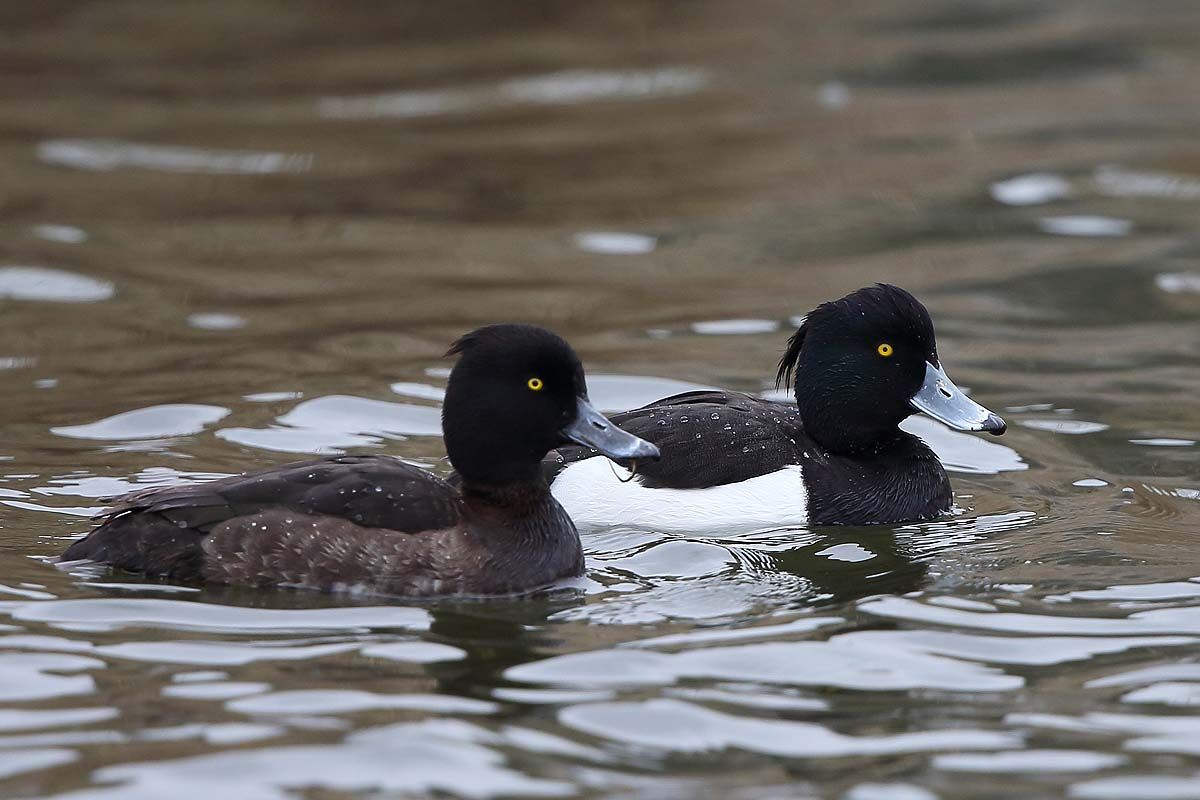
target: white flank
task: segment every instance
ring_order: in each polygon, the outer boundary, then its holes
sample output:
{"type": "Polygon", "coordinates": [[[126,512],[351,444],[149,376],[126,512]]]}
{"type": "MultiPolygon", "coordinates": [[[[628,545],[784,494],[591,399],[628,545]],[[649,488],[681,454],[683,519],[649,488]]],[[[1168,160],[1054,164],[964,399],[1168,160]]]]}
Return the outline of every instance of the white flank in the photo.
{"type": "Polygon", "coordinates": [[[807,522],[807,492],[798,465],[736,483],[700,489],[647,488],[636,480],[628,481],[629,471],[601,457],[593,457],[571,465],[562,471],[551,485],[552,493],[567,511],[581,532],[621,525],[667,532],[696,533],[704,532],[741,533],[801,525],[807,522]]]}

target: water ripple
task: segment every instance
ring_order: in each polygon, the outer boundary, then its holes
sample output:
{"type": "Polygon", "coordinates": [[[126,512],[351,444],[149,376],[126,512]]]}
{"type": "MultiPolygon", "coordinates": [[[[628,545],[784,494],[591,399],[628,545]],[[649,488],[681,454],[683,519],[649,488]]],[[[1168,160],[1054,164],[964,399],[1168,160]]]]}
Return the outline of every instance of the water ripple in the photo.
{"type": "Polygon", "coordinates": [[[71,303],[92,303],[111,299],[116,293],[115,286],[111,282],[64,270],[38,266],[2,266],[0,270],[0,298],[28,301],[71,303]]]}
{"type": "Polygon", "coordinates": [[[421,609],[397,607],[366,607],[293,609],[242,608],[217,604],[155,599],[104,599],[59,600],[22,604],[11,611],[12,619],[47,623],[61,628],[83,630],[115,630],[128,627],[243,633],[269,631],[273,633],[301,632],[314,630],[363,631],[374,629],[426,630],[431,622],[429,613],[421,609]]]}
{"type": "Polygon", "coordinates": [[[104,767],[92,774],[93,782],[112,786],[56,795],[56,800],[160,800],[164,795],[188,800],[217,797],[227,800],[284,800],[296,790],[326,789],[332,792],[384,792],[394,794],[443,793],[480,799],[510,796],[537,797],[563,797],[576,793],[570,783],[528,777],[504,765],[505,758],[493,748],[508,740],[473,725],[449,720],[405,723],[359,731],[340,744],[241,750],[104,767]]]}
{"type": "Polygon", "coordinates": [[[247,175],[304,172],[312,168],[313,155],[210,149],[206,148],[131,142],[112,139],[52,139],[40,143],[37,148],[37,157],[45,163],[87,171],[110,171],[122,168],[134,168],[177,173],[239,174],[247,175]]]}
{"type": "Polygon", "coordinates": [[[653,70],[604,71],[598,70],[572,70],[512,78],[493,85],[406,91],[360,96],[322,98],[317,105],[318,115],[332,119],[410,119],[481,111],[515,105],[556,105],[618,100],[631,100],[696,93],[711,81],[706,70],[688,67],[665,67],[653,70]]]}
{"type": "Polygon", "coordinates": [[[218,406],[194,404],[168,404],[148,407],[120,413],[91,423],[50,428],[51,433],[63,437],[106,441],[145,440],[192,435],[201,432],[208,426],[224,418],[230,413],[229,409],[218,406]]]}
{"type": "Polygon", "coordinates": [[[559,721],[564,725],[594,736],[610,739],[629,745],[674,753],[697,753],[734,748],[770,755],[803,758],[820,758],[911,753],[947,750],[995,749],[1021,746],[1021,738],[1013,734],[964,729],[914,732],[885,736],[848,736],[814,723],[732,716],[674,699],[658,699],[639,702],[595,703],[568,707],[559,713],[559,721]]]}

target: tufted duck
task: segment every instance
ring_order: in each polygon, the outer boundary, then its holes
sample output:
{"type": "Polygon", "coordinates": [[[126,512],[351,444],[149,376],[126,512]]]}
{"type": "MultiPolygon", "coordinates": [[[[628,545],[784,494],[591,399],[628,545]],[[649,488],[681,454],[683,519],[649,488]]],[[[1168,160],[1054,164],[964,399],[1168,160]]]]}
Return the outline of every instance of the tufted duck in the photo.
{"type": "Polygon", "coordinates": [[[121,498],[89,535],[69,546],[59,562],[86,560],[176,581],[363,591],[410,596],[520,593],[584,571],[580,539],[569,516],[551,495],[539,465],[547,451],[570,440],[616,459],[641,460],[657,458],[658,448],[614,426],[588,403],[584,371],[573,349],[559,336],[538,327],[508,324],[483,327],[458,339],[449,352],[460,356],[450,376],[442,417],[446,450],[462,481],[456,488],[424,470],[386,455],[355,455],[293,463],[196,485],[148,489],[121,498]]]}
{"type": "Polygon", "coordinates": [[[796,404],[769,401],[736,392],[700,391],[673,396],[611,418],[624,429],[659,446],[663,459],[639,469],[634,477],[583,447],[567,447],[549,455],[544,465],[554,494],[583,530],[625,523],[658,530],[737,532],[803,525],[894,523],[935,518],[951,509],[954,496],[942,465],[927,444],[896,426],[918,410],[956,429],[1003,434],[1005,422],[970,399],[945,375],[938,356],[933,326],[926,308],[909,293],[894,286],[876,285],[815,308],[791,338],[778,370],[777,386],[794,380],[796,404]]]}

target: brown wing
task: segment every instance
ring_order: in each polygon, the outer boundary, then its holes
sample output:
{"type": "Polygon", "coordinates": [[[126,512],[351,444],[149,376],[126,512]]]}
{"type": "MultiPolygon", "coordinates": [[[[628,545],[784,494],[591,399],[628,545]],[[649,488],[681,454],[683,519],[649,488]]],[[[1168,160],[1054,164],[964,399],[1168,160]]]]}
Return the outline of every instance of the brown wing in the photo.
{"type": "MultiPolygon", "coordinates": [[[[388,529],[363,527],[343,518],[305,515],[279,509],[270,510],[221,522],[201,541],[203,578],[208,581],[250,586],[289,586],[323,590],[365,591],[396,595],[432,595],[466,591],[471,572],[464,575],[463,564],[455,561],[469,551],[477,556],[482,550],[472,547],[472,536],[459,526],[412,535],[388,529]]],[[[475,561],[469,561],[466,566],[479,566],[475,561]]]]}
{"type": "Polygon", "coordinates": [[[346,520],[362,526],[409,534],[452,527],[460,517],[459,494],[438,477],[389,456],[341,457],[294,463],[200,484],[144,490],[125,496],[100,517],[102,523],[89,535],[71,545],[62,556],[63,561],[87,559],[146,574],[192,581],[203,579],[201,542],[218,524],[271,511],[284,511],[346,520]]]}

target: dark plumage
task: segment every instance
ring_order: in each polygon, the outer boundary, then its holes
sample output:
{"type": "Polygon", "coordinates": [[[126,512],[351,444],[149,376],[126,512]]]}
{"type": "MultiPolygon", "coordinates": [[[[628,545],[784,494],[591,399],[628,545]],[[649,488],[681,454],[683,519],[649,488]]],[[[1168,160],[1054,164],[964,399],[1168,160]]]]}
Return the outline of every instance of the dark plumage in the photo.
{"type": "MultiPolygon", "coordinates": [[[[660,400],[638,409],[613,415],[612,420],[627,431],[659,446],[663,460],[641,466],[635,479],[645,488],[698,490],[735,484],[797,466],[804,478],[795,490],[807,504],[803,519],[779,519],[777,524],[867,524],[929,519],[948,511],[954,498],[941,463],[924,442],[896,427],[918,409],[962,430],[1003,431],[1003,421],[965,397],[941,372],[932,322],[924,306],[909,293],[896,287],[878,284],[815,308],[792,337],[778,367],[777,384],[794,383],[796,404],[769,401],[739,393],[714,391],[686,393],[660,400]]],[[[577,521],[600,512],[616,517],[603,524],[620,524],[619,509],[632,507],[628,498],[600,506],[601,492],[621,493],[611,482],[590,491],[577,485],[561,489],[557,482],[551,486],[577,521]]],[[[543,466],[549,480],[556,481],[569,466],[594,456],[583,447],[565,447],[550,455],[543,466]]],[[[729,508],[730,523],[736,524],[739,508],[729,508]]],[[[671,495],[671,503],[686,503],[686,497],[671,495]]]]}
{"type": "Polygon", "coordinates": [[[323,590],[360,589],[398,595],[490,594],[526,591],[583,571],[582,550],[574,525],[550,494],[538,466],[548,449],[570,440],[585,442],[619,458],[654,458],[655,449],[612,426],[588,405],[582,365],[567,343],[548,331],[530,326],[496,324],[463,336],[449,351],[461,357],[450,375],[443,418],[448,455],[464,480],[455,488],[432,474],[386,455],[350,456],[299,462],[196,485],[150,489],[125,496],[101,516],[98,528],[66,549],[61,561],[92,560],[133,572],[187,582],[209,581],[252,586],[296,586],[323,590]]]}

